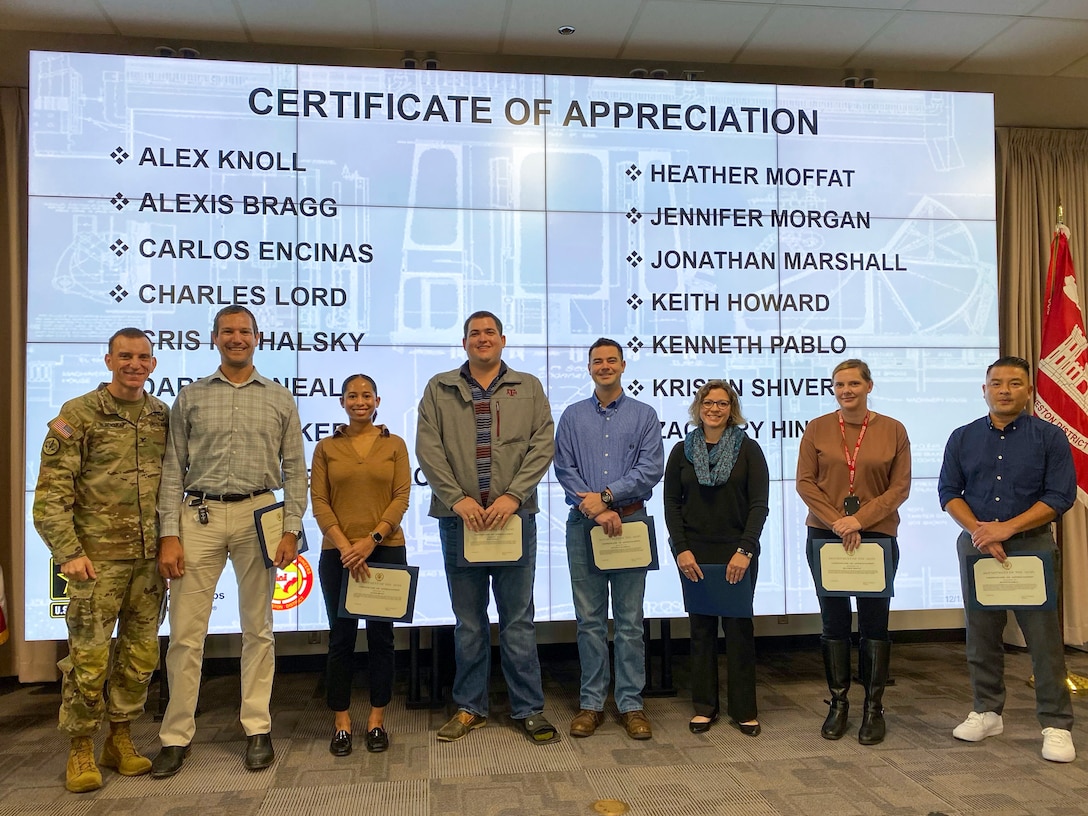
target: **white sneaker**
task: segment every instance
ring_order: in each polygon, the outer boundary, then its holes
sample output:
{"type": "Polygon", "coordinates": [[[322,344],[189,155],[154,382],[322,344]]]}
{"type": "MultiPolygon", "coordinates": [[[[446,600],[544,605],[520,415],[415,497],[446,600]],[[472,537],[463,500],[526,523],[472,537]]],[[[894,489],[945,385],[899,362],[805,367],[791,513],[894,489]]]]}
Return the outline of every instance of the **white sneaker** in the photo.
{"type": "Polygon", "coordinates": [[[1003,721],[1001,715],[994,712],[989,711],[984,713],[971,712],[965,721],[956,727],[953,731],[953,736],[957,739],[970,742],[977,742],[991,736],[1003,734],[1003,721]]]}
{"type": "Polygon", "coordinates": [[[1072,762],[1075,758],[1076,754],[1070,731],[1056,728],[1049,727],[1042,730],[1043,739],[1042,754],[1043,758],[1050,761],[1064,763],[1072,762]]]}

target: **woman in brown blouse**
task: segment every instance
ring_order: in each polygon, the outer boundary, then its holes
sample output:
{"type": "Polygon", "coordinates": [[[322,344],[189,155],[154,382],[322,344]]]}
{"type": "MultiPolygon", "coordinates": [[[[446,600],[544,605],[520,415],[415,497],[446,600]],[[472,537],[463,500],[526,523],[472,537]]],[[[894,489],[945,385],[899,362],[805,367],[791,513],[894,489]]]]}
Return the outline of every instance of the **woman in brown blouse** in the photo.
{"type": "MultiPolygon", "coordinates": [[[[865,536],[891,537],[893,573],[898,563],[898,509],[909,496],[911,473],[910,445],[906,430],[901,422],[868,409],[867,399],[874,386],[868,364],[854,358],[840,363],[833,371],[833,390],[840,409],[809,421],[800,443],[796,476],[796,490],[808,508],[808,557],[813,566],[813,539],[839,538],[847,552],[855,551],[865,536]]],[[[882,699],[888,672],[891,645],[888,630],[890,597],[856,597],[860,637],[859,674],[865,686],[865,708],[858,736],[860,744],[877,744],[884,739],[886,727],[883,716],[882,699]]],[[[847,729],[849,708],[851,611],[849,597],[821,597],[822,649],[831,702],[821,733],[826,739],[840,739],[847,729]]]]}
{"type": "MultiPolygon", "coordinates": [[[[349,710],[356,637],[358,630],[358,619],[338,617],[344,571],[349,571],[356,580],[369,577],[368,562],[406,565],[405,540],[399,524],[409,504],[410,470],[405,441],[374,422],[380,399],[373,379],[357,373],[344,380],[340,402],[350,421],[317,444],[311,466],[311,489],[313,513],[324,536],[319,564],[319,575],[330,626],[326,681],[328,706],[334,713],[334,733],[329,752],[344,757],[352,751],[352,726],[349,710]]],[[[367,721],[365,743],[369,752],[385,751],[390,743],[384,727],[384,709],[391,698],[394,670],[393,625],[388,622],[367,620],[366,627],[370,673],[370,710],[367,721]]]]}

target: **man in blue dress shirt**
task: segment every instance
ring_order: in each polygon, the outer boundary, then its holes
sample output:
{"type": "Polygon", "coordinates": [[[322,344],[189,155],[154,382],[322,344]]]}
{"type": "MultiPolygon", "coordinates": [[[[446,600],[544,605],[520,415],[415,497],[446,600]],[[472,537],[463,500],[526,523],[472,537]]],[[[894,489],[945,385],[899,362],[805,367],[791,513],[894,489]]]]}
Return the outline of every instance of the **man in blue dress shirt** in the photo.
{"type": "MultiPolygon", "coordinates": [[[[957,542],[963,593],[967,599],[967,556],[978,552],[1004,562],[1008,555],[1051,552],[1057,562],[1058,552],[1049,524],[1071,508],[1076,496],[1076,477],[1068,439],[1059,427],[1025,413],[1033,394],[1029,363],[1018,357],[1001,357],[988,368],[983,392],[990,414],[954,431],[947,442],[938,488],[942,508],[964,529],[957,542]]],[[[1015,612],[1031,655],[1035,679],[1037,719],[1043,727],[1042,757],[1053,762],[1072,762],[1076,755],[1070,732],[1073,720],[1058,612],[1054,610],[1019,610],[1015,612]]],[[[1005,702],[1003,632],[1008,612],[966,608],[967,656],[974,696],[974,709],[952,733],[957,739],[974,742],[1003,733],[1002,710],[1005,702]]]]}
{"type": "Polygon", "coordinates": [[[571,508],[566,527],[566,543],[577,623],[577,639],[581,668],[580,711],[571,723],[570,734],[575,737],[589,737],[601,723],[609,685],[608,622],[609,587],[612,595],[615,653],[615,701],[628,735],[635,740],[651,739],[653,729],[643,710],[642,692],[645,682],[643,615],[646,569],[598,572],[590,564],[589,536],[593,527],[600,525],[608,536],[619,536],[624,522],[647,521],[645,503],[662,476],[664,460],[660,421],[654,408],[624,395],[621,381],[626,365],[620,345],[602,337],[590,347],[588,369],[595,386],[592,396],[567,407],[558,423],[554,464],[556,475],[571,508]]]}

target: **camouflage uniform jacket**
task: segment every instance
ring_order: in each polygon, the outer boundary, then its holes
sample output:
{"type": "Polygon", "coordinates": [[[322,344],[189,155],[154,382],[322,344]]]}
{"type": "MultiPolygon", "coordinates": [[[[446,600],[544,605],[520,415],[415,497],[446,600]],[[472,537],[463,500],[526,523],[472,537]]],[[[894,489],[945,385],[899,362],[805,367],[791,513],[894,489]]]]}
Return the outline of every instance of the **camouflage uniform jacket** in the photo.
{"type": "Polygon", "coordinates": [[[148,394],[136,425],[125,416],[104,382],[94,391],[64,403],[59,417],[51,422],[41,450],[41,464],[33,505],[34,524],[58,565],[80,556],[104,560],[120,560],[156,557],[158,546],[158,525],[156,505],[167,433],[168,409],[164,402],[148,394]]]}

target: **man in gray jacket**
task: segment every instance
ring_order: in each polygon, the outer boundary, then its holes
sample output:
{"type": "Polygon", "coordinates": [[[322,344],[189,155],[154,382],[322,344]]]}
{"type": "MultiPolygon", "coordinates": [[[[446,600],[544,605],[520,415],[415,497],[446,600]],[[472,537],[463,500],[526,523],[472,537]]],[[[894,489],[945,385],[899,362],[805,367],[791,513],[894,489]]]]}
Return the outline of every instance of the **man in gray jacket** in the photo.
{"type": "Polygon", "coordinates": [[[459,712],[437,732],[439,741],[454,741],[485,725],[488,714],[488,683],[490,672],[490,627],[487,610],[489,582],[492,586],[499,617],[501,663],[510,696],[512,717],[520,723],[529,739],[541,744],[559,740],[558,730],[542,716],[544,701],[535,632],[533,591],[536,557],[537,486],[551,463],[554,449],[552,413],[542,386],[537,377],[511,369],[500,359],[506,343],[500,319],[490,312],[475,312],[465,321],[463,344],[468,360],[459,368],[432,377],[419,404],[416,456],[433,492],[429,514],[438,519],[447,580],[456,621],[455,637],[456,671],[452,694],[459,712]],[[512,563],[465,564],[465,535],[506,528],[514,515],[521,523],[522,558],[512,563]]]}

